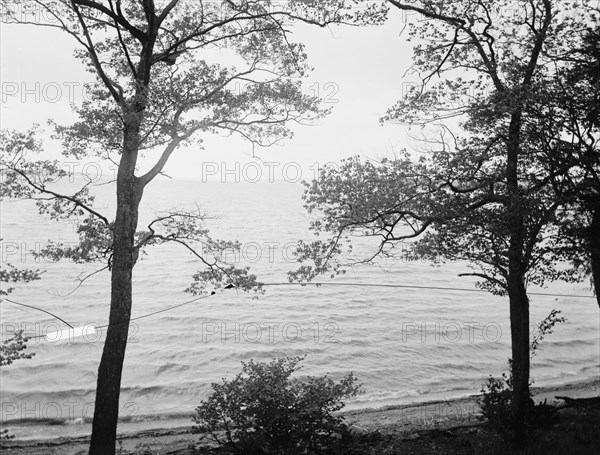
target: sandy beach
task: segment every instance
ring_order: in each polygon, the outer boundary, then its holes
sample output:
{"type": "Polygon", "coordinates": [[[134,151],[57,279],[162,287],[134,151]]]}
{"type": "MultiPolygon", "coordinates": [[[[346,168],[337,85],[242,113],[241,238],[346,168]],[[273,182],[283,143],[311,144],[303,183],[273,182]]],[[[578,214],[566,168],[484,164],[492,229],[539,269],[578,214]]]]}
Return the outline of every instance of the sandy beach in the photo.
{"type": "MultiPolygon", "coordinates": [[[[451,430],[459,428],[462,432],[471,433],[483,422],[478,405],[479,394],[463,398],[450,400],[440,400],[418,403],[353,410],[343,412],[347,424],[356,432],[363,434],[392,435],[404,441],[418,440],[428,433],[429,437],[449,435],[451,430]]],[[[191,432],[191,420],[179,418],[164,424],[162,428],[158,428],[127,431],[127,422],[119,426],[119,441],[117,453],[126,454],[180,455],[196,453],[213,445],[209,440],[191,432]]],[[[89,438],[86,436],[20,440],[3,440],[0,445],[3,453],[21,455],[82,455],[87,453],[89,438]]],[[[548,405],[565,406],[565,400],[556,397],[568,397],[574,399],[600,398],[600,379],[592,381],[569,384],[556,387],[532,388],[536,402],[547,400],[548,405]]]]}

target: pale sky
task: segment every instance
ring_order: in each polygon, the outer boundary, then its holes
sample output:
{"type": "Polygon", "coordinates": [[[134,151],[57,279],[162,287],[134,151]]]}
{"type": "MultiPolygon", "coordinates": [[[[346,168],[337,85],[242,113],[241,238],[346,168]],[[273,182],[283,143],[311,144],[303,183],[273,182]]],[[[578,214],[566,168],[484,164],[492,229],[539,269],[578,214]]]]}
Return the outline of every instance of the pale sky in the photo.
{"type": "MultiPolygon", "coordinates": [[[[333,107],[333,112],[313,126],[294,126],[295,137],[279,146],[267,149],[257,149],[257,155],[264,161],[281,163],[272,167],[276,180],[282,177],[282,167],[287,163],[299,163],[303,170],[303,177],[312,177],[309,167],[314,163],[338,162],[342,158],[359,155],[369,158],[389,156],[410,145],[405,128],[398,125],[379,125],[379,117],[402,96],[403,83],[415,80],[404,74],[411,65],[411,46],[406,40],[408,33],[400,34],[404,24],[403,13],[392,10],[386,24],[380,27],[332,27],[325,29],[304,25],[293,28],[296,41],[305,42],[310,65],[316,69],[308,78],[307,87],[320,90],[320,96],[332,102],[324,105],[333,107]]],[[[84,72],[81,63],[73,57],[74,39],[65,33],[53,29],[1,24],[2,128],[26,129],[34,123],[45,124],[49,118],[66,124],[74,119],[68,100],[74,95],[76,101],[81,99],[83,84],[90,81],[90,76],[84,72]]],[[[217,163],[219,174],[223,161],[232,169],[237,161],[243,165],[251,160],[251,146],[242,140],[206,137],[204,150],[191,148],[178,150],[166,167],[166,173],[175,178],[198,179],[212,168],[205,163],[217,163]]]]}

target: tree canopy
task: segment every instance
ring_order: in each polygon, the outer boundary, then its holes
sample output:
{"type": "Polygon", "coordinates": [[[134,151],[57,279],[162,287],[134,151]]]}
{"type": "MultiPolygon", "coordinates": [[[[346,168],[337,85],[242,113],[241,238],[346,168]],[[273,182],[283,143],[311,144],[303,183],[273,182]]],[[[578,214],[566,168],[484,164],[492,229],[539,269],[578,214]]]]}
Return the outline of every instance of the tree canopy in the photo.
{"type": "Polygon", "coordinates": [[[598,170],[597,128],[588,122],[585,127],[575,119],[592,117],[595,94],[592,77],[575,76],[577,65],[583,65],[583,75],[597,67],[588,43],[595,36],[589,27],[599,15],[592,2],[514,1],[421,1],[409,3],[390,0],[392,7],[417,14],[409,24],[409,38],[415,41],[413,69],[422,81],[386,112],[381,121],[437,127],[438,137],[428,140],[426,153],[416,160],[408,154],[375,164],[350,158],[338,169],[326,169],[307,188],[304,196],[306,209],[319,215],[310,227],[318,234],[327,234],[327,239],[298,245],[298,261],[309,263],[290,273],[290,279],[309,280],[323,272],[339,273],[357,260],[346,260],[346,244],[357,232],[380,238],[374,253],[357,262],[369,262],[379,254],[394,254],[395,244],[415,238],[414,254],[433,260],[458,259],[467,260],[472,270],[463,274],[479,278],[478,287],[509,297],[514,381],[514,428],[519,439],[525,435],[529,394],[529,315],[528,284],[544,285],[548,280],[581,280],[582,267],[564,267],[564,261],[581,257],[581,236],[565,236],[566,231],[592,232],[590,204],[582,210],[583,201],[598,201],[598,189],[593,182],[598,170]],[[568,78],[578,78],[579,95],[557,95],[557,87],[568,78]],[[563,111],[558,117],[552,115],[555,110],[563,111]],[[564,104],[562,96],[574,100],[564,104]]]}
{"type": "Polygon", "coordinates": [[[295,20],[321,27],[335,23],[378,23],[385,17],[385,8],[365,2],[365,9],[339,0],[316,2],[224,1],[220,2],[139,0],[123,2],[119,0],[31,0],[27,3],[43,13],[34,16],[20,14],[22,1],[2,0],[7,23],[56,28],[72,36],[78,46],[75,55],[98,82],[84,102],[73,107],[79,120],[69,125],[54,124],[55,135],[62,143],[64,156],[80,159],[94,157],[116,165],[116,211],[114,218],[97,210],[88,184],[70,194],[59,193],[51,184],[65,174],[55,161],[35,159],[33,154],[44,151],[33,132],[4,132],[2,164],[8,173],[6,195],[37,199],[39,211],[55,219],[78,218],[79,245],[73,246],[53,242],[40,253],[56,259],[68,258],[84,262],[102,261],[111,274],[111,301],[108,330],[99,370],[90,453],[115,453],[119,395],[132,303],[132,269],[146,246],[173,242],[193,253],[203,267],[194,277],[189,292],[205,292],[208,282],[217,287],[235,286],[245,290],[258,289],[255,277],[244,270],[221,262],[213,252],[241,246],[237,243],[213,240],[207,233],[200,211],[175,211],[160,215],[144,229],[138,229],[139,205],[147,185],[162,174],[171,155],[181,146],[200,143],[207,134],[239,135],[255,146],[269,146],[291,135],[289,124],[311,121],[326,114],[317,97],[303,94],[301,80],[309,70],[303,44],[292,41],[290,29],[295,20]],[[146,169],[138,170],[143,156],[152,161],[146,169]],[[198,244],[204,246],[202,254],[197,251],[198,244]]]}

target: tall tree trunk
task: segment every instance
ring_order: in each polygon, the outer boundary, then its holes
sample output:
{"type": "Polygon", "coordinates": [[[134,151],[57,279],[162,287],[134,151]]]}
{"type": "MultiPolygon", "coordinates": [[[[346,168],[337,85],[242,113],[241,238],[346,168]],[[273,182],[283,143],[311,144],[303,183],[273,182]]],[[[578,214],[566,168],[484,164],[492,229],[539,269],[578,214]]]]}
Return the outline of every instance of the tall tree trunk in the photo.
{"type": "Polygon", "coordinates": [[[597,206],[592,208],[592,222],[589,229],[590,248],[592,279],[597,302],[600,308],[600,204],[597,206]]]}
{"type": "Polygon", "coordinates": [[[512,380],[513,394],[512,398],[513,428],[515,439],[518,443],[524,441],[526,437],[526,427],[530,396],[529,389],[530,375],[529,304],[522,274],[516,272],[509,275],[508,291],[510,302],[511,341],[512,361],[512,380]]]}
{"type": "MultiPolygon", "coordinates": [[[[117,209],[113,232],[113,250],[111,276],[111,300],[108,329],[98,372],[95,406],[89,455],[115,455],[116,439],[122,371],[124,362],[132,304],[132,273],[137,257],[134,242],[138,219],[138,211],[142,193],[134,173],[137,150],[127,150],[122,154],[117,177],[117,209]]],[[[131,136],[136,137],[136,132],[126,133],[126,143],[133,144],[131,136]]]]}
{"type": "Polygon", "coordinates": [[[523,255],[525,236],[525,226],[523,200],[519,186],[520,133],[522,121],[522,108],[518,107],[512,114],[509,129],[509,139],[507,145],[507,190],[509,199],[508,208],[509,248],[508,256],[509,260],[507,286],[510,303],[511,338],[512,360],[512,378],[513,394],[512,398],[513,428],[515,439],[518,443],[524,441],[526,434],[526,426],[529,403],[529,381],[530,373],[529,334],[529,305],[525,287],[525,276],[526,268],[523,255]]]}

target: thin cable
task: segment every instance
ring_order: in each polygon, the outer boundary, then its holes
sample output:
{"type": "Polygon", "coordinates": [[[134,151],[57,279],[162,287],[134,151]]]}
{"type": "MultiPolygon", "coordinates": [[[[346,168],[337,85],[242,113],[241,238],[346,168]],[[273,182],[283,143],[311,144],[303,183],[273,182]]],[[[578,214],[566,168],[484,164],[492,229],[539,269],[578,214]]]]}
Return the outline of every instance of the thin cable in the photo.
{"type": "Polygon", "coordinates": [[[34,309],[45,313],[48,314],[64,323],[71,328],[75,328],[74,327],[63,319],[56,315],[48,311],[38,307],[31,305],[20,303],[12,300],[10,299],[4,298],[1,300],[17,305],[34,309]]]}
{"type": "MultiPolygon", "coordinates": [[[[128,321],[119,321],[114,325],[119,325],[125,323],[129,323],[132,321],[141,319],[172,310],[212,296],[216,294],[216,290],[210,294],[201,296],[176,305],[149,313],[133,318],[128,321]]],[[[11,303],[22,306],[35,309],[48,314],[64,323],[72,329],[74,329],[74,327],[63,319],[46,310],[33,306],[13,301],[9,299],[2,299],[11,303]]],[[[48,335],[35,335],[37,336],[27,337],[30,339],[44,338],[48,335]]],[[[94,330],[96,330],[108,327],[109,324],[98,326],[94,326],[94,330]]],[[[222,288],[219,293],[225,290],[229,288],[222,288]]]]}
{"type": "MultiPolygon", "coordinates": [[[[212,296],[216,294],[214,291],[210,294],[201,296],[179,304],[159,310],[130,319],[129,322],[141,319],[172,310],[192,303],[212,296]]],[[[108,327],[108,324],[104,325],[95,327],[95,329],[100,329],[108,327]]],[[[116,325],[121,324],[127,321],[116,322],[116,325]]],[[[221,289],[220,292],[221,292],[225,289],[221,289]]]]}
{"type": "MultiPolygon", "coordinates": [[[[365,283],[317,282],[300,283],[280,282],[275,283],[260,283],[261,286],[304,286],[308,285],[319,286],[352,286],[371,287],[402,288],[451,291],[472,292],[489,292],[481,289],[444,287],[413,285],[389,284],[365,283]]],[[[128,321],[117,322],[116,325],[130,322],[170,311],[209,297],[216,295],[216,291],[212,291],[212,293],[205,295],[165,308],[133,318],[128,321]]],[[[34,306],[13,301],[6,298],[2,300],[18,305],[35,309],[48,314],[61,321],[73,329],[75,328],[63,319],[46,310],[34,306]]],[[[596,298],[593,296],[586,296],[567,294],[555,294],[528,292],[528,295],[532,295],[552,297],[591,298],[596,298]]],[[[95,326],[94,329],[100,329],[108,327],[109,323],[101,326],[95,326]]],[[[230,286],[221,289],[217,292],[221,292],[234,287],[230,286]]],[[[31,338],[42,338],[46,336],[39,335],[31,338]]]]}
{"type": "MultiPolygon", "coordinates": [[[[313,282],[299,283],[281,282],[279,283],[261,283],[262,286],[303,286],[308,285],[323,286],[351,286],[374,287],[401,288],[436,290],[461,291],[464,292],[490,292],[482,289],[466,288],[440,287],[430,286],[411,285],[391,284],[361,283],[325,282],[313,282]]],[[[545,293],[527,292],[528,295],[532,295],[554,297],[592,298],[596,298],[593,296],[586,296],[566,294],[551,294],[545,293]]]]}

